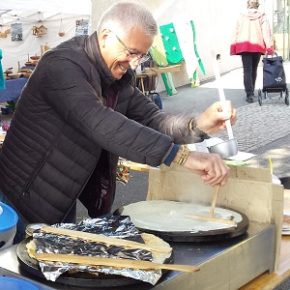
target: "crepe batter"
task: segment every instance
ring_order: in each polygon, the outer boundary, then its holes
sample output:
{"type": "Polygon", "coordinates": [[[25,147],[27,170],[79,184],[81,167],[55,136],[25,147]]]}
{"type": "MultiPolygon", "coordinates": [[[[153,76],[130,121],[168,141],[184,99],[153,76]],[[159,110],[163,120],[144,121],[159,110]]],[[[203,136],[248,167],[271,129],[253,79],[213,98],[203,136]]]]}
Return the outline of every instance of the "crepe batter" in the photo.
{"type": "MultiPolygon", "coordinates": [[[[190,216],[209,216],[210,210],[209,206],[165,200],[154,200],[150,201],[142,201],[124,206],[122,213],[122,215],[128,215],[137,228],[163,232],[189,232],[194,233],[228,228],[234,226],[229,224],[215,222],[196,219],[190,216]]],[[[217,207],[215,210],[215,218],[235,221],[237,224],[243,220],[242,216],[237,212],[227,209],[217,207]]]]}

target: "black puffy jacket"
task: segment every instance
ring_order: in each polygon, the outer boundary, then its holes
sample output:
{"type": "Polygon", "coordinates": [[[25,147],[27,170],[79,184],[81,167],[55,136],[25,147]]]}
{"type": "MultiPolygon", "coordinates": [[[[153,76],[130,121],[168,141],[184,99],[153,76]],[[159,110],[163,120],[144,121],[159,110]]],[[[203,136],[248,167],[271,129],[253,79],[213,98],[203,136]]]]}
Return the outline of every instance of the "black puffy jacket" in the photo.
{"type": "Polygon", "coordinates": [[[190,116],[171,116],[162,111],[136,88],[131,85],[131,76],[128,72],[121,80],[115,81],[99,53],[96,33],[88,37],[76,37],[45,53],[29,80],[20,98],[0,155],[0,189],[12,204],[28,222],[37,222],[54,223],[62,221],[73,206],[78,197],[88,209],[89,214],[93,217],[110,211],[114,197],[116,168],[118,156],[137,162],[155,166],[160,165],[175,143],[194,142],[200,139],[187,129],[190,116]]]}

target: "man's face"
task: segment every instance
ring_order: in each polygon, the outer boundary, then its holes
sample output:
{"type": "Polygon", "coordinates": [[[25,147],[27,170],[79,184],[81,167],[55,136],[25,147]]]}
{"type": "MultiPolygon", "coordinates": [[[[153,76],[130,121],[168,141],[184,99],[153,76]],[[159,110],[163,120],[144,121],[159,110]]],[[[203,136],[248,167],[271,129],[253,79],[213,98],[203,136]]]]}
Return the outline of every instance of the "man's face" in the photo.
{"type": "Polygon", "coordinates": [[[117,79],[121,79],[126,72],[129,68],[135,69],[142,60],[142,56],[146,55],[153,42],[153,36],[146,35],[142,29],[138,27],[134,27],[130,32],[121,34],[117,34],[117,32],[107,29],[101,32],[99,36],[98,35],[99,40],[100,50],[105,62],[110,70],[113,76],[117,79]]]}

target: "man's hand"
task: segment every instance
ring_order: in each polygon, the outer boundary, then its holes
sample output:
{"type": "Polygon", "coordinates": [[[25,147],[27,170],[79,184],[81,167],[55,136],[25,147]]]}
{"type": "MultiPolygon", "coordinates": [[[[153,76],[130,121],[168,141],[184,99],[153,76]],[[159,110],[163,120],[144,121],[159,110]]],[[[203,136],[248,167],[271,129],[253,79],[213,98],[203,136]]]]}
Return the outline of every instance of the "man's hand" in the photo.
{"type": "Polygon", "coordinates": [[[219,185],[225,185],[228,177],[229,169],[219,155],[210,153],[194,152],[190,152],[190,153],[186,161],[183,165],[186,168],[200,175],[205,184],[212,185],[212,186],[219,185]]]}
{"type": "Polygon", "coordinates": [[[221,102],[216,102],[208,108],[200,115],[196,118],[196,123],[198,128],[204,132],[208,134],[216,133],[217,132],[223,130],[226,126],[225,121],[230,119],[232,125],[233,124],[234,124],[236,120],[236,111],[233,107],[232,109],[231,103],[230,101],[226,101],[223,105],[221,102]]]}

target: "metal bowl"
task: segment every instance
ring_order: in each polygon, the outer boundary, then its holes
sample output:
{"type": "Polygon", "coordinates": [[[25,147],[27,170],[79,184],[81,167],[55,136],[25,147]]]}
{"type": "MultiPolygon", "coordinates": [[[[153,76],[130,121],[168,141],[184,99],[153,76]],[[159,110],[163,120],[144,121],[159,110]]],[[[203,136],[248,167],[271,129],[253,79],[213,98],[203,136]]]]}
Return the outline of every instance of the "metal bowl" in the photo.
{"type": "Polygon", "coordinates": [[[208,149],[211,153],[215,153],[220,155],[223,159],[226,159],[237,154],[238,152],[238,146],[237,142],[235,138],[234,138],[226,141],[224,141],[215,145],[208,147],[208,149]]]}

